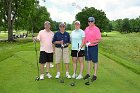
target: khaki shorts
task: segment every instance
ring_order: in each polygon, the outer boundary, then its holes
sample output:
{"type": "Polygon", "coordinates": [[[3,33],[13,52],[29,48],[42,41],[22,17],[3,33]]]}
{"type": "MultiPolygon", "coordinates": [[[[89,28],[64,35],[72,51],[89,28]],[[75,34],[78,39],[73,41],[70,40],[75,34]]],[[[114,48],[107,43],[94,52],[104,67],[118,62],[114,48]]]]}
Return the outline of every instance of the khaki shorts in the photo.
{"type": "MultiPolygon", "coordinates": [[[[60,48],[55,48],[55,62],[56,64],[61,62],[62,56],[62,49],[60,48]]],[[[68,48],[63,48],[63,62],[65,63],[69,63],[70,59],[69,54],[69,48],[67,47],[68,48]]]]}

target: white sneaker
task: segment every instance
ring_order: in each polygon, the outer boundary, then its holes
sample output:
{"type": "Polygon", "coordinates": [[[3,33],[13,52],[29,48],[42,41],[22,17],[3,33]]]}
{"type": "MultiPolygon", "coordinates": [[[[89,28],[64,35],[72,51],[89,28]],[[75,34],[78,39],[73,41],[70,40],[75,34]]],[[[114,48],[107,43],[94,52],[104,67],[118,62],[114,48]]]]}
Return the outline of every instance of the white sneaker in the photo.
{"type": "Polygon", "coordinates": [[[66,76],[69,80],[71,77],[71,75],[70,77],[69,72],[66,72],[66,76]]]}
{"type": "Polygon", "coordinates": [[[74,73],[72,76],[72,78],[76,78],[77,76],[78,75],[74,73]]]}
{"type": "Polygon", "coordinates": [[[82,79],[83,77],[80,73],[76,79],[82,79]]]}
{"type": "Polygon", "coordinates": [[[57,79],[60,78],[60,72],[57,72],[57,74],[55,78],[57,79]]]}
{"type": "Polygon", "coordinates": [[[41,74],[40,76],[40,80],[44,80],[44,74],[41,74]]]}
{"type": "Polygon", "coordinates": [[[54,66],[51,62],[50,64],[50,68],[53,68],[54,66]]]}
{"type": "Polygon", "coordinates": [[[46,75],[48,78],[52,78],[53,77],[49,74],[51,73],[47,73],[46,75]]]}

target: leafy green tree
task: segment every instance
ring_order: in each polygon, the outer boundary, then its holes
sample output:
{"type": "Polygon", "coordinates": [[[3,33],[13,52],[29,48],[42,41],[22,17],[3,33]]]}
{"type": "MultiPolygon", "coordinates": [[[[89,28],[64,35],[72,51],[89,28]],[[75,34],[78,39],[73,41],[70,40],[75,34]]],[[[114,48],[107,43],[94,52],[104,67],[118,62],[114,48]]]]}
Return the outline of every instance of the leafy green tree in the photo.
{"type": "Polygon", "coordinates": [[[38,32],[39,30],[44,28],[44,25],[43,25],[46,20],[51,22],[52,24],[52,21],[50,17],[50,15],[46,8],[41,6],[38,6],[36,9],[36,10],[33,16],[32,17],[32,25],[34,32],[38,32]]]}
{"type": "Polygon", "coordinates": [[[131,19],[129,20],[130,26],[130,32],[136,31],[135,30],[135,19],[131,19]]]}
{"type": "Polygon", "coordinates": [[[53,24],[52,29],[54,31],[58,31],[59,29],[59,25],[61,22],[52,21],[53,24]]]}
{"type": "Polygon", "coordinates": [[[122,32],[129,33],[130,29],[130,25],[129,20],[130,19],[126,18],[124,20],[123,18],[122,25],[122,29],[121,27],[122,32]]]}
{"type": "Polygon", "coordinates": [[[112,24],[113,31],[114,30],[119,31],[123,33],[128,33],[132,32],[130,33],[135,32],[140,32],[140,16],[134,19],[127,19],[129,18],[122,19],[118,19],[114,21],[115,20],[109,22],[113,23],[112,24]]]}
{"type": "Polygon", "coordinates": [[[106,16],[106,15],[102,10],[98,10],[93,7],[87,8],[89,7],[85,7],[84,10],[83,8],[81,13],[80,11],[77,15],[76,13],[76,20],[79,20],[81,23],[81,28],[84,29],[88,26],[88,17],[93,16],[95,18],[95,22],[97,26],[102,30],[100,31],[107,30],[108,30],[109,26],[109,20],[106,16]]]}
{"type": "MultiPolygon", "coordinates": [[[[18,29],[23,30],[21,29],[26,30],[28,31],[27,34],[30,31],[38,32],[39,30],[43,28],[43,25],[46,20],[51,21],[49,22],[53,23],[50,17],[50,15],[46,8],[42,6],[39,5],[39,0],[0,0],[0,9],[1,7],[0,14],[0,21],[1,25],[4,25],[2,26],[9,29],[7,29],[8,31],[8,39],[9,41],[13,41],[13,29],[18,30],[18,29]]],[[[55,25],[51,24],[53,28],[53,26],[55,25]]]]}
{"type": "Polygon", "coordinates": [[[117,22],[113,20],[108,23],[111,25],[110,30],[116,30],[117,28],[116,29],[117,22]]]}
{"type": "Polygon", "coordinates": [[[135,27],[135,32],[140,32],[140,15],[139,17],[135,19],[135,26],[134,29],[135,27]]]}
{"type": "Polygon", "coordinates": [[[111,31],[113,30],[113,22],[110,21],[109,23],[108,30],[111,31]]]}
{"type": "Polygon", "coordinates": [[[71,28],[71,24],[67,24],[66,26],[66,30],[73,30],[71,28]]]}
{"type": "Polygon", "coordinates": [[[29,13],[30,10],[33,5],[34,7],[35,3],[39,2],[36,0],[0,0],[0,5],[1,11],[0,9],[1,14],[0,18],[2,22],[3,20],[3,24],[7,24],[6,25],[8,32],[8,41],[13,41],[13,26],[16,18],[18,18],[18,16],[22,16],[23,13],[24,15],[28,13],[29,13]]]}
{"type": "Polygon", "coordinates": [[[122,29],[122,19],[118,19],[114,22],[116,22],[116,26],[115,27],[116,31],[120,31],[121,33],[122,29]]]}

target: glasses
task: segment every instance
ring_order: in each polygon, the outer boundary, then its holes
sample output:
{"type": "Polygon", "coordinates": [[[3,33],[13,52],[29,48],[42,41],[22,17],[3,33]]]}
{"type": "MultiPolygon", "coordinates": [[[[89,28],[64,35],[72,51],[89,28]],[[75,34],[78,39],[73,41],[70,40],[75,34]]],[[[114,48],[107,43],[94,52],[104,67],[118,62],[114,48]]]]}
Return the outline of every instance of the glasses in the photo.
{"type": "Polygon", "coordinates": [[[94,21],[88,21],[89,23],[94,21]]]}

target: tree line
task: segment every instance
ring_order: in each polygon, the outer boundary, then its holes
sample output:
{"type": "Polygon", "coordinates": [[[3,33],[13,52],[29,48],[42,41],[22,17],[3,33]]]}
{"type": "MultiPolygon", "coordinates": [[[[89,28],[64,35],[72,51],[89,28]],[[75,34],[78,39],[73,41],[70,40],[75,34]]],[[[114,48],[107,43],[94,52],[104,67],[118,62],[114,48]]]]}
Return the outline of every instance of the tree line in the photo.
{"type": "Polygon", "coordinates": [[[93,16],[95,19],[95,23],[101,30],[101,32],[108,31],[109,29],[109,20],[106,16],[105,12],[102,10],[98,10],[93,7],[87,8],[89,7],[86,7],[82,9],[82,11],[76,14],[76,20],[79,20],[81,23],[81,28],[84,29],[88,26],[88,17],[93,16]]]}
{"type": "Polygon", "coordinates": [[[107,18],[105,12],[101,10],[98,10],[93,7],[87,8],[89,7],[84,7],[86,8],[82,9],[82,11],[77,14],[76,15],[76,20],[80,20],[81,22],[81,28],[84,29],[88,26],[87,20],[89,16],[91,16],[95,17],[95,23],[101,30],[101,32],[106,32],[115,31],[113,30],[118,31],[122,33],[129,33],[136,32],[140,32],[140,16],[134,19],[125,18],[123,19],[119,19],[111,21],[107,18]]]}
{"type": "Polygon", "coordinates": [[[131,19],[127,18],[114,20],[109,22],[110,31],[113,30],[120,31],[118,32],[125,33],[129,33],[136,32],[140,32],[140,16],[134,19],[131,19]]]}
{"type": "MultiPolygon", "coordinates": [[[[47,10],[47,8],[39,5],[39,0],[0,0],[0,9],[1,7],[0,14],[0,31],[8,31],[8,41],[13,41],[13,30],[17,31],[20,30],[26,30],[28,35],[28,33],[30,33],[34,32],[34,33],[39,31],[39,30],[43,29],[43,25],[46,20],[50,21],[51,23],[51,30],[55,31],[59,29],[59,23],[61,22],[57,22],[51,19],[50,14],[47,10]]],[[[101,10],[98,10],[93,7],[87,8],[89,7],[84,7],[81,12],[77,13],[75,17],[75,20],[79,20],[81,23],[81,28],[84,30],[88,25],[88,17],[91,16],[95,17],[96,22],[95,22],[97,26],[101,29],[101,32],[106,32],[114,30],[127,33],[132,32],[139,32],[140,30],[140,17],[139,17],[135,19],[127,19],[129,18],[115,20],[111,21],[107,18],[105,12],[101,10]]],[[[72,24],[66,24],[67,26],[66,30],[73,30],[74,28],[74,20],[72,24]]],[[[44,2],[46,1],[44,0],[43,0],[44,2]]]]}
{"type": "MultiPolygon", "coordinates": [[[[51,29],[55,31],[58,30],[58,26],[60,22],[53,21],[50,16],[50,13],[48,12],[46,7],[42,6],[39,5],[39,0],[0,0],[0,31],[8,31],[8,39],[9,41],[13,41],[13,30],[17,31],[20,30],[26,30],[28,35],[28,33],[30,33],[34,32],[34,33],[39,31],[40,30],[44,28],[44,22],[47,20],[51,22],[51,29]]],[[[71,24],[67,24],[67,29],[71,30],[71,24]]],[[[41,0],[44,1],[45,3],[45,0],[41,0]]]]}

